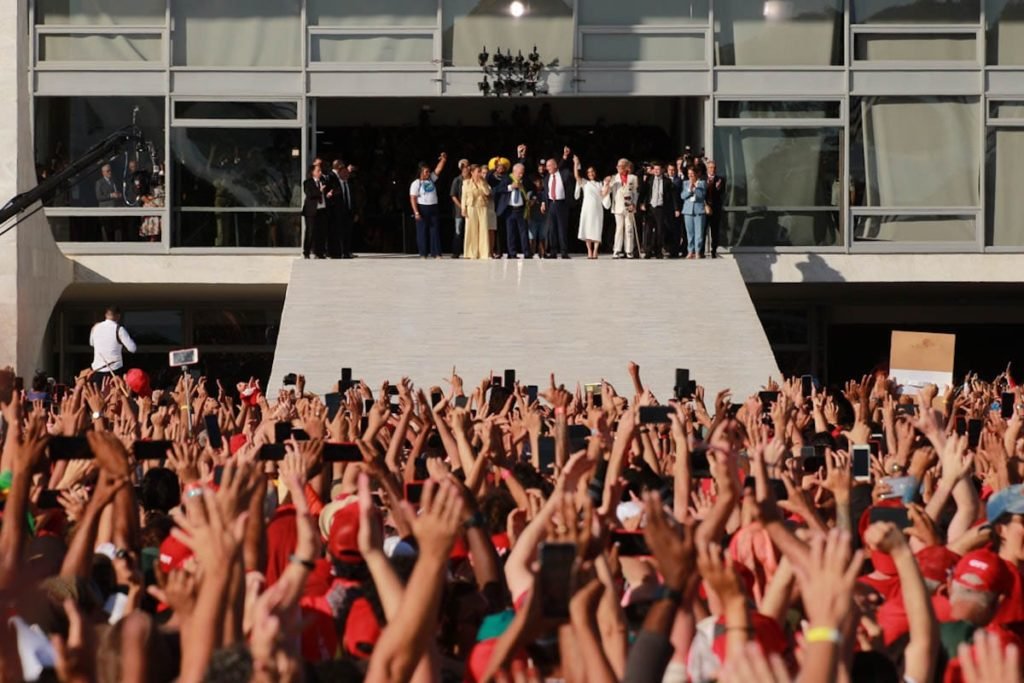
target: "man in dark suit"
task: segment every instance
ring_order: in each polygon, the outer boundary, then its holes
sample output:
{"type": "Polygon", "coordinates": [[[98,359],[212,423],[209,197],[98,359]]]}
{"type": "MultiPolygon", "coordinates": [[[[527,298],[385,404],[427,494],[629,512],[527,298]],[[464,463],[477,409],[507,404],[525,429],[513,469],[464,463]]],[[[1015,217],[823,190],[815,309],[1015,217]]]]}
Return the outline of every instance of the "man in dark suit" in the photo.
{"type": "Polygon", "coordinates": [[[303,214],[305,221],[306,231],[303,248],[304,258],[310,258],[311,254],[316,258],[326,258],[327,254],[328,213],[327,202],[327,194],[330,188],[327,180],[322,174],[320,165],[314,164],[310,171],[310,177],[305,180],[303,184],[304,195],[303,214]]]}
{"type": "Polygon", "coordinates": [[[662,258],[663,247],[668,253],[669,258],[678,258],[680,236],[675,227],[675,219],[680,213],[680,195],[674,191],[673,183],[664,173],[663,163],[655,161],[651,167],[651,172],[643,188],[640,210],[645,213],[645,228],[644,245],[647,258],[662,258]]]}
{"type": "Polygon", "coordinates": [[[544,192],[541,205],[541,212],[549,215],[549,257],[553,258],[556,249],[560,250],[562,259],[568,259],[568,241],[569,203],[574,191],[574,180],[571,162],[571,149],[564,146],[561,164],[554,158],[546,160],[546,174],[544,178],[544,192]]]}
{"type": "Polygon", "coordinates": [[[343,160],[335,160],[332,164],[332,170],[328,177],[327,203],[329,212],[328,219],[327,249],[330,258],[353,258],[352,252],[354,213],[354,200],[349,168],[343,160]]]}
{"type": "MultiPolygon", "coordinates": [[[[123,196],[113,178],[112,173],[112,168],[110,164],[104,164],[101,168],[101,178],[95,182],[94,191],[98,207],[103,208],[115,208],[119,206],[124,206],[123,196]]],[[[110,217],[102,217],[100,224],[101,237],[103,241],[115,240],[120,242],[122,224],[120,218],[110,217]]]]}
{"type": "Polygon", "coordinates": [[[718,258],[717,251],[720,241],[720,228],[723,215],[724,198],[726,190],[727,177],[717,173],[716,163],[709,159],[706,163],[707,173],[707,200],[711,208],[711,213],[708,217],[709,240],[712,258],[718,258]]]}

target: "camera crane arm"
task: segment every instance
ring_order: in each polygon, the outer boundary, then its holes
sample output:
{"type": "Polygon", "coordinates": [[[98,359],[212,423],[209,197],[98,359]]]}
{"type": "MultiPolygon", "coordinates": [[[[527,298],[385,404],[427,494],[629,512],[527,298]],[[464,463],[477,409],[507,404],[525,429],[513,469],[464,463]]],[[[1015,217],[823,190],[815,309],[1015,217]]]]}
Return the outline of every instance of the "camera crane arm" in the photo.
{"type": "Polygon", "coordinates": [[[45,201],[59,192],[79,176],[92,170],[103,163],[113,160],[117,155],[134,145],[139,150],[145,150],[146,141],[139,127],[135,125],[130,125],[116,131],[94,145],[80,157],[74,160],[63,170],[44,180],[34,187],[17,195],[0,208],[0,226],[24,211],[37,201],[45,201]]]}

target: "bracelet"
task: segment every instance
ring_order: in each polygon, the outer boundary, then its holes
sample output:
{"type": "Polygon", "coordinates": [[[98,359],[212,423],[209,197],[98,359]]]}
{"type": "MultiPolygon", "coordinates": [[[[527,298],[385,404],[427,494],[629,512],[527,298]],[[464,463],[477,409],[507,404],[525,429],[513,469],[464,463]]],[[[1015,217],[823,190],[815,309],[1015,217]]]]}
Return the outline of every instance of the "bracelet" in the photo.
{"type": "Polygon", "coordinates": [[[300,564],[301,565],[308,570],[311,571],[315,570],[316,566],[314,560],[308,560],[300,558],[296,554],[291,554],[289,560],[292,563],[300,564]]]}
{"type": "Polygon", "coordinates": [[[192,484],[186,486],[185,495],[186,498],[193,498],[203,496],[204,490],[202,486],[198,484],[192,484]]]}
{"type": "Polygon", "coordinates": [[[810,643],[819,643],[826,642],[839,644],[841,640],[841,635],[838,629],[827,627],[815,627],[805,630],[804,635],[805,642],[810,643]]]}
{"type": "Polygon", "coordinates": [[[668,601],[678,606],[683,602],[683,593],[681,590],[665,587],[662,591],[661,599],[668,601]]]}
{"type": "Polygon", "coordinates": [[[464,522],[464,526],[466,529],[475,528],[482,528],[485,521],[481,512],[477,510],[464,522]]]}
{"type": "Polygon", "coordinates": [[[500,478],[503,480],[507,480],[513,477],[512,473],[509,469],[505,468],[500,468],[500,478]]]}

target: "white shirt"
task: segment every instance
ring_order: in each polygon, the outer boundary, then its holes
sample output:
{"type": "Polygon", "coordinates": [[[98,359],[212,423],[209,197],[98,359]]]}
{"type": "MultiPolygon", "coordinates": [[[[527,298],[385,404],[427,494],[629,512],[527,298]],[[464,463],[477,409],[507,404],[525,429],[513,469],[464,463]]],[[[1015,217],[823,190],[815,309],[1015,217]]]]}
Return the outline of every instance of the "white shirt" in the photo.
{"type": "MultiPolygon", "coordinates": [[[[508,190],[510,193],[510,206],[515,207],[520,207],[524,206],[522,187],[515,187],[510,184],[508,190]]],[[[520,179],[520,185],[523,183],[520,179]]]]}
{"type": "Polygon", "coordinates": [[[420,181],[419,179],[414,180],[410,186],[409,195],[417,197],[417,203],[421,205],[438,205],[438,197],[436,187],[437,176],[431,172],[429,179],[420,181]]]}
{"type": "Polygon", "coordinates": [[[107,319],[94,325],[90,333],[89,345],[94,348],[94,359],[92,365],[92,370],[103,371],[113,371],[123,368],[122,347],[132,353],[136,353],[137,347],[125,328],[113,320],[107,319]]]}
{"type": "Polygon", "coordinates": [[[561,173],[556,171],[555,173],[549,175],[549,176],[545,181],[549,196],[548,199],[552,201],[563,200],[566,198],[564,184],[561,175],[561,173]],[[554,192],[551,191],[552,183],[552,179],[554,179],[554,192]]]}

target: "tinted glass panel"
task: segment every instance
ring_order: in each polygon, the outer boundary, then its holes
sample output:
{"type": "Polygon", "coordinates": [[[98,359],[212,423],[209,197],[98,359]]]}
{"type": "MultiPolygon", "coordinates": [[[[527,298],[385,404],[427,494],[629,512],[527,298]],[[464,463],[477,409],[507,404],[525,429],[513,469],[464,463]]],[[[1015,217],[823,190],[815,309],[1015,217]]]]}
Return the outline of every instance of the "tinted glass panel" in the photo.
{"type": "Polygon", "coordinates": [[[174,105],[176,118],[183,119],[242,119],[295,120],[298,116],[298,106],[296,102],[248,102],[242,101],[226,102],[176,101],[174,105]]]}
{"type": "Polygon", "coordinates": [[[766,0],[762,2],[747,0],[721,0],[715,4],[716,44],[716,62],[721,65],[752,66],[817,65],[841,65],[843,61],[843,4],[841,0],[766,0]]]}

